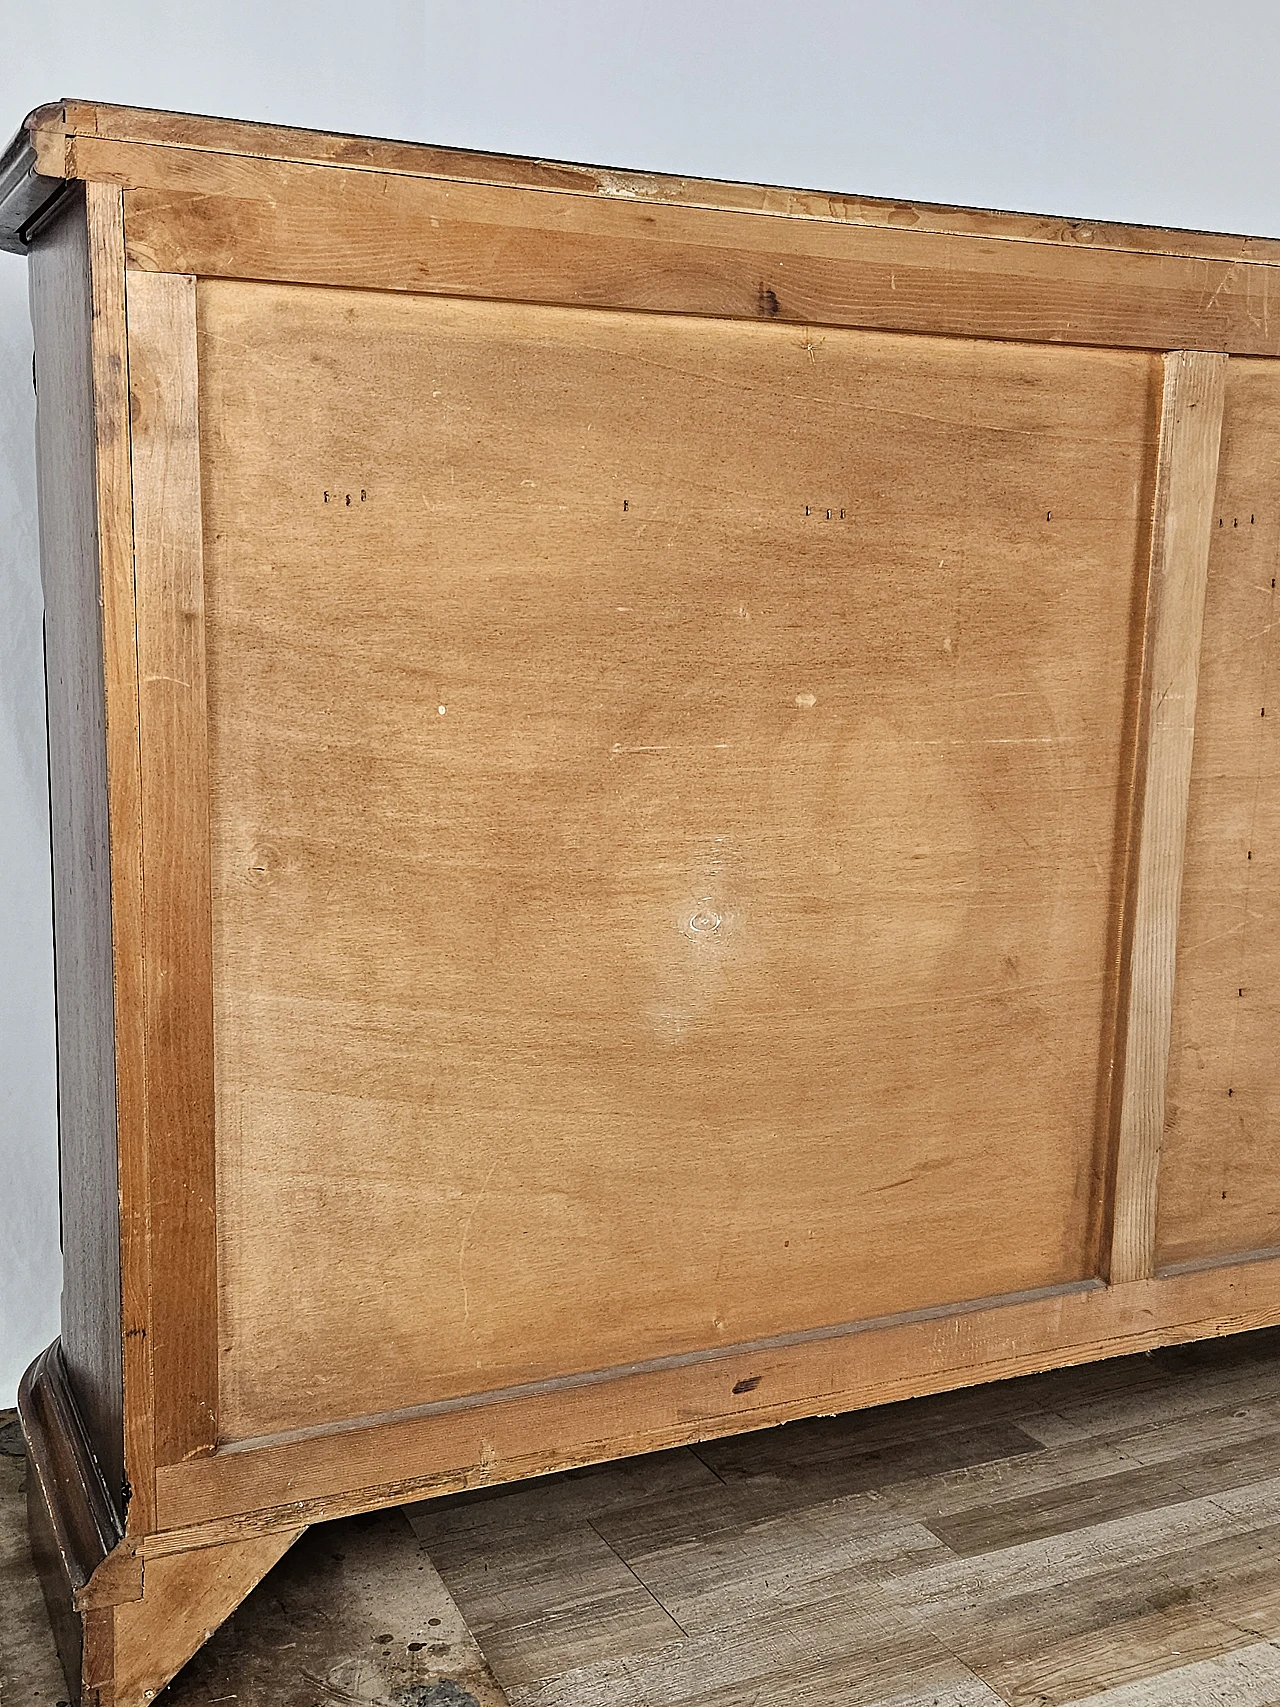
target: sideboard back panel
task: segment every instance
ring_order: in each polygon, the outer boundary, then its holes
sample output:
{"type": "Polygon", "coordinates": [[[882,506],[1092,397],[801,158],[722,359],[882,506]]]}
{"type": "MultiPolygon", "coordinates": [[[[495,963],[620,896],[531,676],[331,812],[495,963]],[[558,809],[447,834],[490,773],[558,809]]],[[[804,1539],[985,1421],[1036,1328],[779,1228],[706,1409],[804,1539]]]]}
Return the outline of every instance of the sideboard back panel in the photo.
{"type": "Polygon", "coordinates": [[[205,280],[198,288],[211,808],[222,1436],[231,1441],[827,1325],[1078,1282],[1096,1273],[1126,791],[1160,375],[1150,355],[205,280]]]}

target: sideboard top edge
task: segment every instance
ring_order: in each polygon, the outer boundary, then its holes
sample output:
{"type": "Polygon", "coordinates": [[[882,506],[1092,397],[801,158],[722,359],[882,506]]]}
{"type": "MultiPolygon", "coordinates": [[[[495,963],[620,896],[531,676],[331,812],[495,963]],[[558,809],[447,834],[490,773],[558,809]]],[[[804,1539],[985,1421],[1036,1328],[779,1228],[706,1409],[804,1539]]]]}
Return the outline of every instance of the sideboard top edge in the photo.
{"type": "Polygon", "coordinates": [[[60,177],[50,175],[50,164],[61,165],[61,178],[92,177],[92,171],[77,171],[75,140],[80,137],[300,164],[313,164],[493,186],[757,214],[762,216],[1044,244],[1280,266],[1280,239],[906,200],[561,161],[243,120],[66,98],[34,109],[0,160],[0,247],[22,253],[30,246],[23,234],[58,192],[60,177]]]}

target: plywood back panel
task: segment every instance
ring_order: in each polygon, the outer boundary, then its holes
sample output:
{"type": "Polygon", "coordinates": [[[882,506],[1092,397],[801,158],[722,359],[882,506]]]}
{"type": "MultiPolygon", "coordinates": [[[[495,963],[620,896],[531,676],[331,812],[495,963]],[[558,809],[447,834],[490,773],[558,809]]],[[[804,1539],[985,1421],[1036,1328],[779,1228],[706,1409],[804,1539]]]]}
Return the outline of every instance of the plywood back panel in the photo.
{"type": "Polygon", "coordinates": [[[1151,493],[1160,366],[1151,356],[214,281],[199,293],[212,844],[223,1435],[233,1441],[641,1359],[1076,1280],[1095,1271],[1100,1117],[1109,1054],[1136,599],[1151,493]]]}
{"type": "Polygon", "coordinates": [[[1165,1133],[1160,1178],[1157,1260],[1168,1265],[1280,1246],[1280,1095],[1275,1074],[1280,1047],[1280,761],[1280,651],[1276,635],[1280,557],[1280,363],[1234,359],[1228,364],[1217,502],[1209,568],[1190,798],[1165,1133]]]}

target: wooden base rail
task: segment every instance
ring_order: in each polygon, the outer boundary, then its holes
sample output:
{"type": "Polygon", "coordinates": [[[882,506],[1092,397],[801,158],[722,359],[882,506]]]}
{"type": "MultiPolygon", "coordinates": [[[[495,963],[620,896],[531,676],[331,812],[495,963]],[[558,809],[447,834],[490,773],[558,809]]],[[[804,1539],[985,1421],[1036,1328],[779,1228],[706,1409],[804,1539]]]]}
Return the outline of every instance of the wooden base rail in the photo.
{"type": "Polygon", "coordinates": [[[163,1527],[150,1535],[123,1537],[112,1527],[56,1344],[27,1373],[20,1396],[20,1413],[29,1448],[31,1530],[43,1583],[68,1675],[78,1675],[82,1645],[91,1655],[101,1707],[137,1700],[136,1684],[159,1689],[310,1523],[639,1452],[660,1450],[822,1413],[851,1410],[1111,1355],[1124,1355],[1270,1324],[1280,1312],[1280,1257],[1260,1255],[1156,1281],[1057,1289],[1051,1296],[982,1302],[901,1322],[855,1324],[787,1347],[761,1348],[669,1369],[627,1373],[415,1419],[381,1419],[304,1442],[229,1449],[161,1473],[163,1527]]]}

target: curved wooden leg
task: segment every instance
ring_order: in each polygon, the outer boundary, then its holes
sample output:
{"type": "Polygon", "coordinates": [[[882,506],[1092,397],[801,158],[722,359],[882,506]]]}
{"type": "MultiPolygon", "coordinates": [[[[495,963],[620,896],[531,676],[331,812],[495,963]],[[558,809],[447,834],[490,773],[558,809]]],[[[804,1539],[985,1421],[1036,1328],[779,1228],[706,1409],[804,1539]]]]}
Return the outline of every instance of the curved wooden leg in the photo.
{"type": "Polygon", "coordinates": [[[195,1549],[145,1556],[149,1538],[127,1535],[90,1449],[56,1341],[25,1374],[19,1393],[19,1411],[27,1446],[27,1488],[31,1547],[72,1696],[85,1707],[146,1707],[304,1531],[301,1527],[195,1549]]]}
{"type": "Polygon", "coordinates": [[[301,1530],[275,1533],[144,1561],[142,1599],[85,1612],[81,1700],[84,1707],[143,1707],[154,1699],[301,1534],[301,1530]]]}

